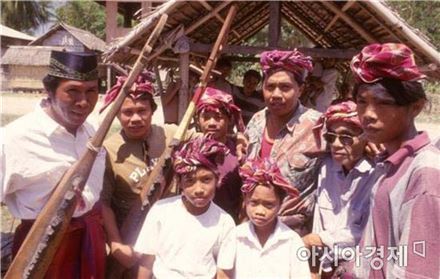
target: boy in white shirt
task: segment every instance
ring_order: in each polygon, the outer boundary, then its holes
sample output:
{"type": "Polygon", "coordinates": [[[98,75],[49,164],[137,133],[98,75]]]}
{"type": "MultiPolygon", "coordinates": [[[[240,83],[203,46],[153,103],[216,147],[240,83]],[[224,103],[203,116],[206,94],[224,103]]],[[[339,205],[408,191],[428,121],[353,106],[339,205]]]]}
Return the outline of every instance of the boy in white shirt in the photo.
{"type": "Polygon", "coordinates": [[[282,201],[287,194],[293,197],[298,196],[298,191],[285,180],[275,163],[268,160],[257,159],[245,163],[240,169],[240,174],[243,180],[242,190],[247,214],[250,220],[238,226],[235,230],[236,248],[234,278],[263,278],[267,279],[272,278],[310,278],[310,272],[307,260],[302,262],[298,256],[300,248],[304,246],[300,236],[280,221],[277,217],[282,201]]]}
{"type": "Polygon", "coordinates": [[[174,168],[177,178],[177,182],[182,191],[182,195],[158,201],[150,210],[143,225],[134,248],[136,252],[142,253],[138,278],[167,278],[214,278],[219,270],[230,270],[233,266],[233,255],[235,251],[234,241],[225,241],[234,228],[234,221],[228,214],[212,202],[219,179],[217,164],[223,160],[229,149],[223,144],[211,139],[200,137],[192,140],[180,148],[174,155],[174,168]]]}

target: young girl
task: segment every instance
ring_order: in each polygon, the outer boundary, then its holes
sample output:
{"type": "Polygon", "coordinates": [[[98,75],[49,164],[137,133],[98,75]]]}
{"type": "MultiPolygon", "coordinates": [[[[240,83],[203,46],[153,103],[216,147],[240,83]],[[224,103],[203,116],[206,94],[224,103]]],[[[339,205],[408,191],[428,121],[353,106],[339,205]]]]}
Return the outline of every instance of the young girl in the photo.
{"type": "Polygon", "coordinates": [[[230,270],[234,266],[230,256],[234,254],[234,243],[228,246],[226,240],[234,227],[234,221],[228,214],[212,202],[219,179],[217,163],[222,161],[229,149],[224,145],[211,139],[201,137],[190,141],[182,146],[174,155],[174,169],[177,174],[178,183],[182,191],[182,195],[161,200],[154,204],[147,216],[134,247],[135,251],[142,254],[138,278],[171,278],[214,278],[219,270],[230,270]]]}
{"type": "Polygon", "coordinates": [[[373,44],[366,47],[351,61],[351,68],[358,80],[354,90],[354,96],[357,102],[359,115],[366,138],[376,144],[383,143],[386,149],[376,165],[374,173],[377,178],[372,189],[373,195],[369,219],[361,241],[361,264],[356,270],[356,276],[360,278],[440,278],[439,260],[440,256],[440,242],[437,235],[440,230],[440,151],[431,144],[427,134],[416,130],[414,120],[423,108],[426,101],[426,95],[419,80],[423,77],[415,63],[413,52],[406,45],[389,43],[387,44],[373,44]]]}
{"type": "MultiPolygon", "coordinates": [[[[341,271],[346,263],[342,263],[343,258],[340,253],[343,248],[350,247],[354,249],[360,239],[368,217],[371,186],[371,178],[372,165],[365,153],[366,141],[360,137],[363,132],[356,109],[356,104],[352,101],[342,101],[330,106],[320,119],[314,131],[317,139],[321,138],[321,131],[331,153],[323,159],[323,164],[319,173],[317,189],[317,199],[315,207],[313,222],[313,232],[303,237],[306,247],[312,248],[316,251],[323,251],[320,266],[324,272],[331,272],[333,263],[338,263],[341,271]]],[[[312,268],[318,266],[312,261],[312,268]]]]}
{"type": "Polygon", "coordinates": [[[282,176],[276,164],[267,160],[247,161],[240,170],[243,181],[242,192],[244,192],[244,200],[249,221],[238,226],[235,231],[236,242],[235,271],[235,278],[309,278],[310,274],[308,262],[299,260],[298,249],[304,246],[302,241],[298,234],[282,223],[277,216],[282,201],[286,195],[297,196],[299,192],[289,184],[282,176]]]}

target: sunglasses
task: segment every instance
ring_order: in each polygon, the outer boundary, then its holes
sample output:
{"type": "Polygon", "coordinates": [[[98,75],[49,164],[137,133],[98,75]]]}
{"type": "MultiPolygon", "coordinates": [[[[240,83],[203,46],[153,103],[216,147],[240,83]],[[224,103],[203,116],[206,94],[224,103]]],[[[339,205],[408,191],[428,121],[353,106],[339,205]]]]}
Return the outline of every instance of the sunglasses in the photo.
{"type": "Polygon", "coordinates": [[[335,142],[337,137],[341,144],[345,146],[349,146],[353,145],[354,141],[354,136],[349,135],[345,134],[338,134],[330,132],[326,132],[323,136],[326,141],[331,144],[335,142]]]}

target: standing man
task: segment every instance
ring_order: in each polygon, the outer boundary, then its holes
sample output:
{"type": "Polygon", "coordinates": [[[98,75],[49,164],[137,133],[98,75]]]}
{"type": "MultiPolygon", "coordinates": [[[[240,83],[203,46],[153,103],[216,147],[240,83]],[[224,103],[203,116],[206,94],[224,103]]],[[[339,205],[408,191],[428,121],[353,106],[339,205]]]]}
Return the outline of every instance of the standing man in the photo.
{"type": "MultiPolygon", "coordinates": [[[[162,127],[151,123],[153,114],[157,107],[153,99],[154,89],[151,76],[148,72],[144,72],[136,79],[117,116],[122,128],[119,132],[107,139],[104,145],[107,151],[107,159],[103,190],[101,195],[105,228],[112,258],[127,268],[135,266],[138,259],[131,246],[124,242],[120,230],[123,223],[135,201],[138,197],[142,187],[139,183],[142,177],[149,174],[166,147],[166,143],[170,141],[178,126],[166,124],[162,127]]],[[[119,94],[126,77],[118,77],[118,81],[106,95],[104,106],[101,111],[113,101],[119,94]]],[[[123,278],[132,278],[136,275],[134,269],[125,273],[123,278]]],[[[108,266],[113,262],[109,261],[108,266]]]]}
{"type": "Polygon", "coordinates": [[[245,124],[247,124],[255,113],[259,111],[265,107],[264,99],[261,91],[257,91],[257,87],[261,80],[261,76],[259,72],[251,69],[247,71],[244,75],[243,80],[243,87],[238,87],[238,90],[234,92],[234,101],[240,108],[242,112],[243,119],[245,124]]]}
{"type": "MultiPolygon", "coordinates": [[[[94,135],[95,129],[86,120],[94,108],[98,99],[98,82],[97,59],[96,54],[52,51],[48,75],[42,80],[48,95],[34,111],[14,121],[5,128],[4,152],[1,157],[3,175],[2,186],[2,200],[15,218],[22,219],[15,232],[13,246],[13,256],[15,256],[35,220],[48,200],[62,176],[80,157],[86,151],[88,139],[94,135]]],[[[104,278],[105,252],[104,234],[101,222],[101,212],[97,203],[101,191],[105,166],[105,153],[102,149],[98,154],[69,226],[46,274],[46,278],[104,278]]]]}
{"type": "MultiPolygon", "coordinates": [[[[267,107],[255,114],[248,124],[245,133],[249,138],[248,151],[248,159],[261,158],[269,158],[276,162],[284,177],[301,192],[312,190],[319,170],[316,156],[320,150],[315,141],[312,130],[320,114],[314,110],[304,107],[298,100],[304,88],[304,83],[308,73],[313,69],[311,58],[296,50],[292,51],[279,51],[275,50],[261,53],[260,63],[264,74],[263,85],[263,95],[267,107]]],[[[306,209],[304,214],[298,215],[286,214],[287,206],[286,200],[281,207],[281,220],[291,227],[295,228],[300,235],[304,233],[300,229],[304,229],[304,215],[311,217],[312,213],[311,206],[306,209]]]]}

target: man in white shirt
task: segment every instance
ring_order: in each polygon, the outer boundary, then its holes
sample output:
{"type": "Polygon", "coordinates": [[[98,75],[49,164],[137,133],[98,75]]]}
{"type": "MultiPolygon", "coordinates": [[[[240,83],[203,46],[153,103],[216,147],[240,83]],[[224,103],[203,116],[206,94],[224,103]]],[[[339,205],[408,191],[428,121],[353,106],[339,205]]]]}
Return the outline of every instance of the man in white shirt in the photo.
{"type": "MultiPolygon", "coordinates": [[[[98,99],[98,82],[97,59],[95,53],[79,53],[52,51],[48,75],[42,80],[49,97],[43,100],[34,111],[23,116],[5,127],[3,152],[1,156],[2,172],[2,199],[14,217],[22,220],[14,235],[13,256],[17,253],[34,221],[44,207],[62,176],[81,156],[86,151],[88,139],[95,134],[95,128],[85,121],[94,108],[98,99]]],[[[45,277],[56,278],[71,276],[75,278],[103,278],[104,272],[105,246],[103,229],[100,223],[100,211],[96,206],[102,186],[105,163],[105,152],[100,150],[83,191],[79,194],[80,198],[69,226],[47,272],[45,277]],[[86,260],[84,255],[93,255],[86,260]]]]}

